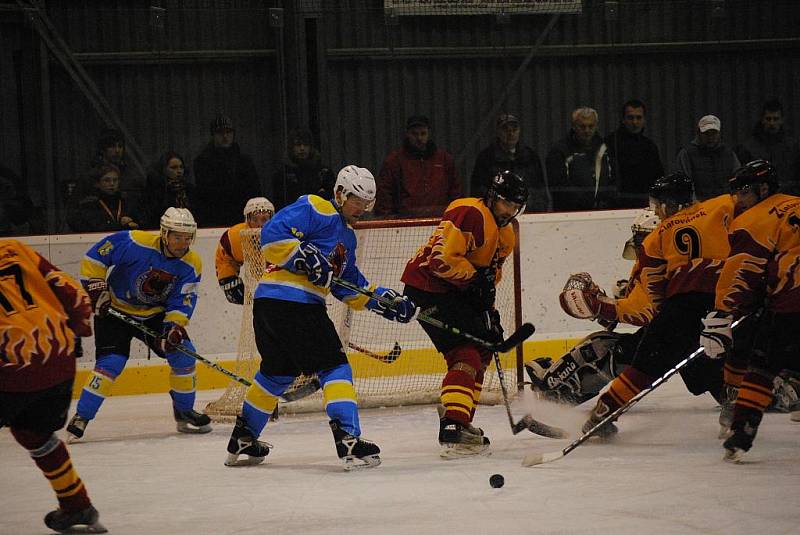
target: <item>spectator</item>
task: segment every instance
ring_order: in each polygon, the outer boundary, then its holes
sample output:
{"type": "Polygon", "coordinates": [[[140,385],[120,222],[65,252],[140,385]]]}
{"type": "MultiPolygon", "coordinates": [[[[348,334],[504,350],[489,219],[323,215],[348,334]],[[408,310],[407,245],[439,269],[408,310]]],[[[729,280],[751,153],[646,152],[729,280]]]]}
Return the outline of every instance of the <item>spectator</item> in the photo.
{"type": "Polygon", "coordinates": [[[402,146],[389,153],[384,161],[377,180],[377,199],[374,212],[377,216],[393,216],[428,217],[439,216],[451,201],[461,196],[461,183],[455,168],[454,159],[450,153],[436,145],[432,140],[430,122],[426,116],[416,115],[409,118],[406,124],[406,131],[402,146]]]}
{"type": "Polygon", "coordinates": [[[754,127],[751,136],[735,149],[739,161],[744,164],[757,159],[769,161],[777,170],[781,192],[793,195],[800,195],[800,146],[797,139],[787,134],[783,122],[783,108],[781,102],[777,100],[771,100],[763,104],[761,117],[754,127]]]}
{"type": "Polygon", "coordinates": [[[664,170],[657,146],[652,140],[643,134],[646,123],[646,106],[642,101],[634,99],[623,103],[621,125],[604,139],[611,163],[619,184],[618,208],[641,208],[648,205],[648,188],[660,177],[664,175],[664,170]]]}
{"type": "Polygon", "coordinates": [[[721,141],[721,122],[719,118],[713,115],[705,115],[698,121],[696,137],[680,150],[677,156],[676,170],[681,171],[691,178],[695,185],[695,196],[699,202],[729,192],[729,181],[735,170],[740,167],[740,163],[733,150],[721,141]]]}
{"type": "Polygon", "coordinates": [[[44,219],[40,209],[35,208],[30,198],[25,192],[24,182],[14,171],[0,163],[0,236],[21,236],[45,232],[44,219]]]}
{"type": "Polygon", "coordinates": [[[142,204],[142,225],[145,229],[154,230],[160,228],[160,218],[167,208],[172,207],[194,210],[196,203],[195,186],[188,181],[188,173],[183,156],[174,151],[168,151],[152,164],[148,170],[146,186],[148,193],[148,201],[142,204]]]}
{"type": "Polygon", "coordinates": [[[332,198],[335,177],[328,166],[322,164],[320,151],[314,147],[312,133],[306,128],[295,128],[288,135],[285,159],[278,170],[273,174],[271,179],[273,196],[277,209],[292,203],[305,194],[314,194],[327,199],[332,198]]]}
{"type": "MultiPolygon", "coordinates": [[[[101,132],[97,144],[97,151],[90,164],[90,169],[94,169],[106,164],[115,165],[119,170],[119,189],[126,197],[131,204],[135,206],[142,194],[143,179],[129,163],[127,159],[125,141],[121,132],[114,129],[107,129],[101,132]]],[[[93,194],[95,188],[94,177],[88,175],[79,186],[77,193],[79,199],[84,196],[93,194]]]]}
{"type": "Polygon", "coordinates": [[[474,197],[483,197],[493,177],[505,170],[509,170],[523,178],[526,183],[529,195],[526,206],[526,212],[545,212],[551,210],[551,202],[544,175],[540,158],[532,148],[520,142],[521,129],[519,121],[516,116],[509,114],[501,114],[496,121],[496,137],[494,143],[480,152],[476,159],[471,179],[471,187],[470,194],[474,197]]]}
{"type": "Polygon", "coordinates": [[[597,133],[598,115],[593,108],[583,107],[574,110],[571,115],[572,126],[566,137],[556,142],[550,150],[546,158],[547,180],[552,197],[554,210],[561,211],[588,210],[615,207],[617,191],[617,185],[611,168],[606,145],[597,133]]]}
{"type": "Polygon", "coordinates": [[[228,227],[241,219],[241,208],[249,198],[260,196],[260,181],[251,157],[241,152],[239,144],[235,140],[235,130],[232,120],[224,115],[219,115],[211,122],[210,129],[212,139],[194,160],[194,170],[196,182],[197,203],[196,212],[198,221],[203,226],[228,227]]]}
{"type": "Polygon", "coordinates": [[[89,174],[93,184],[93,192],[74,204],[68,212],[67,221],[71,231],[79,233],[90,232],[108,232],[135,229],[139,226],[131,216],[125,197],[120,191],[120,170],[112,164],[104,163],[92,169],[89,174]]]}

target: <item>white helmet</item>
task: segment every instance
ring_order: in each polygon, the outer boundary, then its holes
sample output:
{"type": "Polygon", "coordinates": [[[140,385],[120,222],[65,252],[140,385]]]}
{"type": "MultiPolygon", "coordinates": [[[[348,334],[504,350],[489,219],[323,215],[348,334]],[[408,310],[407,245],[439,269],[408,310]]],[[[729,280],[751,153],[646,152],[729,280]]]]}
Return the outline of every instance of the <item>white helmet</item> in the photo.
{"type": "Polygon", "coordinates": [[[164,240],[169,232],[172,231],[178,232],[191,233],[193,241],[196,234],[197,225],[191,212],[185,208],[181,208],[169,207],[161,217],[160,222],[161,235],[164,240]]]}
{"type": "Polygon", "coordinates": [[[267,212],[271,218],[275,211],[274,205],[265,197],[256,197],[248,200],[244,208],[243,213],[246,219],[253,212],[263,211],[267,212]]]}
{"type": "Polygon", "coordinates": [[[366,209],[369,212],[374,206],[377,188],[375,179],[371,172],[365,168],[352,165],[348,165],[340,170],[337,176],[334,188],[334,197],[340,205],[336,194],[341,190],[345,200],[350,195],[354,195],[368,202],[366,209]]]}
{"type": "Polygon", "coordinates": [[[632,236],[626,243],[622,254],[623,258],[630,260],[636,260],[636,247],[640,245],[646,235],[653,231],[660,224],[660,219],[653,209],[647,208],[640,211],[635,218],[631,226],[632,236]]]}

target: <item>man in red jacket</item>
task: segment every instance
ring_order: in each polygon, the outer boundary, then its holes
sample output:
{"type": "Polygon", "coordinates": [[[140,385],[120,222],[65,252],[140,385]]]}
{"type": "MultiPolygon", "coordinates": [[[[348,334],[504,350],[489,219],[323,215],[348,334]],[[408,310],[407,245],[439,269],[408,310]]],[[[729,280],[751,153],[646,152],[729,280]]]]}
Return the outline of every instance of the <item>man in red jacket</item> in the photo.
{"type": "Polygon", "coordinates": [[[453,156],[445,150],[437,147],[431,138],[430,120],[424,116],[416,115],[409,118],[406,124],[406,133],[401,147],[392,151],[385,159],[377,179],[377,196],[374,212],[379,217],[428,217],[439,216],[451,201],[462,196],[461,181],[456,171],[453,156]]]}

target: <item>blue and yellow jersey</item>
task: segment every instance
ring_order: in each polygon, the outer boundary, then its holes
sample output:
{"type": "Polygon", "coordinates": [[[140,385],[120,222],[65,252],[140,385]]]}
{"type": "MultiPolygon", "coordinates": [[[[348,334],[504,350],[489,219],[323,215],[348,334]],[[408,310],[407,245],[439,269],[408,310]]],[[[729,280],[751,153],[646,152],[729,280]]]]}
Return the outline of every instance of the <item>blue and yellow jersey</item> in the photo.
{"type": "Polygon", "coordinates": [[[363,309],[368,301],[367,297],[334,284],[328,289],[310,283],[305,273],[294,271],[293,263],[301,244],[311,242],[330,260],[336,274],[349,282],[363,288],[369,288],[369,283],[357,267],[355,253],[357,242],[355,233],[331,202],[315,195],[304,195],[292,204],[283,208],[261,229],[261,251],[267,266],[254,295],[255,298],[270,298],[305,303],[323,303],[329,291],[339,300],[358,310],[363,309]]]}
{"type": "Polygon", "coordinates": [[[100,278],[106,279],[110,290],[113,308],[137,318],[145,319],[166,311],[165,320],[186,326],[193,313],[197,300],[197,291],[201,277],[202,267],[199,255],[191,250],[181,258],[169,258],[161,252],[160,235],[156,232],[150,232],[134,230],[117,232],[104,238],[90,248],[81,263],[81,279],[100,278]],[[113,267],[109,275],[108,270],[113,267]]]}

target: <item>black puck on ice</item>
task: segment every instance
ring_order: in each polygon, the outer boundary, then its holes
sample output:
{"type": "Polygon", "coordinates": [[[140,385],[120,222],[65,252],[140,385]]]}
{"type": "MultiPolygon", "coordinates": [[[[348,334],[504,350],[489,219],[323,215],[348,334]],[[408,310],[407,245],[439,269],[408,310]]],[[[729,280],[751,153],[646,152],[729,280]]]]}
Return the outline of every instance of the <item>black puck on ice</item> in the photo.
{"type": "Polygon", "coordinates": [[[493,474],[489,479],[490,486],[493,488],[499,488],[503,487],[504,483],[504,477],[500,474],[493,474]]]}

